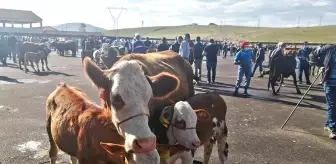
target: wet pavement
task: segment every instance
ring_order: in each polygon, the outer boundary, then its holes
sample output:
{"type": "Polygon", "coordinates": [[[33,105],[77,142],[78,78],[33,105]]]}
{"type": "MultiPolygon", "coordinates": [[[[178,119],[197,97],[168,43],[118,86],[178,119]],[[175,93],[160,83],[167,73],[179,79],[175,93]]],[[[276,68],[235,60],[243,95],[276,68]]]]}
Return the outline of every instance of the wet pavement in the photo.
{"type": "MultiPolygon", "coordinates": [[[[229,133],[228,139],[229,149],[229,163],[256,164],[272,163],[277,164],[334,164],[336,160],[336,143],[328,138],[327,133],[322,130],[326,116],[323,92],[321,86],[315,85],[303,101],[285,128],[281,131],[280,127],[302,95],[297,95],[291,80],[286,80],[279,96],[274,96],[267,89],[267,79],[255,77],[251,81],[250,98],[245,98],[241,96],[236,97],[232,96],[237,72],[236,66],[232,64],[233,56],[226,59],[219,57],[217,69],[217,84],[208,84],[203,82],[195,88],[199,92],[214,90],[222,95],[228,105],[227,121],[229,133]]],[[[80,57],[63,57],[53,54],[49,58],[50,71],[37,74],[30,72],[26,74],[9,61],[9,67],[0,67],[0,164],[26,164],[49,163],[48,150],[49,145],[45,127],[45,100],[49,93],[54,90],[57,84],[62,81],[81,88],[94,100],[98,103],[98,93],[96,89],[87,79],[82,70],[80,57]]],[[[64,154],[60,153],[58,163],[69,163],[69,157],[64,154]]],[[[214,146],[211,163],[218,163],[216,148],[214,146]]],[[[201,160],[203,155],[202,148],[197,151],[196,159],[201,160]]],[[[309,86],[301,84],[300,89],[303,94],[309,86]]],[[[203,74],[206,74],[204,62],[203,67],[203,74]]],[[[259,75],[258,70],[255,75],[259,75]]]]}

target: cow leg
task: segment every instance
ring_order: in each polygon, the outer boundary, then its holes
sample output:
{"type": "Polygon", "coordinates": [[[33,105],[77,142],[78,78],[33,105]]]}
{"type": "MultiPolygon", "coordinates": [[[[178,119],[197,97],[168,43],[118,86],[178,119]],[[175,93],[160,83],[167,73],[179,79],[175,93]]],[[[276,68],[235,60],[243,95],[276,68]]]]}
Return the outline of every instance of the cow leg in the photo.
{"type": "MultiPolygon", "coordinates": [[[[39,67],[39,60],[35,61],[35,63],[37,67],[37,71],[40,72],[39,67]]],[[[44,72],[43,68],[43,64],[42,67],[42,69],[44,72]]]]}
{"type": "Polygon", "coordinates": [[[32,68],[33,68],[34,72],[37,72],[35,68],[33,63],[35,62],[31,61],[30,63],[32,68]]]}
{"type": "Polygon", "coordinates": [[[49,67],[48,66],[48,60],[46,56],[44,60],[45,61],[45,65],[47,70],[50,71],[49,67]]]}
{"type": "Polygon", "coordinates": [[[277,80],[277,79],[276,75],[275,77],[271,78],[270,83],[272,89],[273,95],[277,95],[279,94],[275,92],[275,84],[277,80]]]}
{"type": "Polygon", "coordinates": [[[281,73],[280,78],[280,84],[277,90],[276,89],[276,93],[279,93],[282,86],[283,80],[283,75],[281,73]]]}
{"type": "Polygon", "coordinates": [[[72,52],[72,57],[76,57],[76,50],[71,50],[72,52]]]}
{"type": "Polygon", "coordinates": [[[19,69],[22,70],[21,63],[23,63],[22,57],[19,57],[19,69]]]}
{"type": "Polygon", "coordinates": [[[217,139],[218,152],[218,156],[221,164],[225,164],[225,163],[228,159],[228,149],[227,138],[224,134],[223,136],[220,136],[222,137],[217,139]]]}
{"type": "Polygon", "coordinates": [[[211,140],[208,141],[204,143],[204,150],[203,155],[204,161],[203,159],[203,164],[209,164],[209,162],[211,155],[213,147],[213,143],[214,145],[213,141],[209,141],[211,140]]]}
{"type": "Polygon", "coordinates": [[[301,94],[301,92],[297,84],[296,74],[295,71],[291,74],[293,78],[293,82],[296,88],[297,94],[301,94]]]}

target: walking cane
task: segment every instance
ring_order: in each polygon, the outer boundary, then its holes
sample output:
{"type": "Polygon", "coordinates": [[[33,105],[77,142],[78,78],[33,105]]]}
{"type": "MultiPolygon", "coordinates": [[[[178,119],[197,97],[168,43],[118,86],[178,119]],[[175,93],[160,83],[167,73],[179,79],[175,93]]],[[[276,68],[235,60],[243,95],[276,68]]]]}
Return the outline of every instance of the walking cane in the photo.
{"type": "Polygon", "coordinates": [[[290,114],[284,123],[281,127],[282,130],[286,124],[289,120],[296,110],[297,108],[300,104],[311,88],[316,81],[322,73],[323,71],[321,70],[313,82],[306,91],[305,93],[301,98],[290,114]]]}

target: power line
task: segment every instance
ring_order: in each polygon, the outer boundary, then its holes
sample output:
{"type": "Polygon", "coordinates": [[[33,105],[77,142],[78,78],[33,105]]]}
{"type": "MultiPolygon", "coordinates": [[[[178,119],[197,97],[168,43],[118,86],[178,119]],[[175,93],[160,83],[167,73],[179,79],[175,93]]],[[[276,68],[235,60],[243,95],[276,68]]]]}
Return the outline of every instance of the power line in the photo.
{"type": "Polygon", "coordinates": [[[110,14],[113,21],[113,30],[116,30],[116,36],[118,36],[118,27],[119,19],[121,15],[123,10],[127,11],[127,9],[122,7],[107,7],[107,10],[108,8],[110,14]],[[119,13],[115,16],[113,15],[112,11],[119,11],[119,13]]]}

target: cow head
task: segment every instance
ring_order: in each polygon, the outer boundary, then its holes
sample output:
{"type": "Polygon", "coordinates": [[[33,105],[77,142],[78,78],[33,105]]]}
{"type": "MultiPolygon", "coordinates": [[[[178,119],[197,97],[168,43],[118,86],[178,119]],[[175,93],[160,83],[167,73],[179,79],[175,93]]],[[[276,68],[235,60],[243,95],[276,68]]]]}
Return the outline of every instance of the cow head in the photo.
{"type": "Polygon", "coordinates": [[[160,119],[161,123],[168,128],[167,133],[170,145],[173,145],[177,143],[187,148],[194,150],[200,146],[201,144],[196,132],[196,127],[197,121],[206,121],[210,119],[210,115],[207,111],[203,110],[193,110],[189,103],[184,101],[179,101],[174,105],[164,108],[161,114],[160,119]]]}
{"type": "Polygon", "coordinates": [[[179,84],[178,79],[166,73],[162,73],[156,76],[148,77],[145,75],[140,65],[135,61],[123,61],[115,64],[112,69],[103,71],[94,63],[89,58],[85,58],[83,62],[85,71],[88,76],[96,86],[105,92],[109,92],[102,97],[109,105],[112,111],[112,121],[117,128],[119,134],[125,138],[125,147],[126,151],[131,150],[136,153],[142,153],[149,152],[156,149],[156,137],[151,131],[148,124],[149,109],[148,104],[154,93],[159,99],[171,94],[179,84]]]}
{"type": "Polygon", "coordinates": [[[160,157],[157,151],[155,150],[148,154],[139,154],[128,152],[125,151],[125,149],[124,145],[115,144],[111,143],[100,143],[100,144],[105,151],[114,159],[117,164],[120,160],[120,163],[123,164],[123,163],[127,164],[146,163],[155,164],[159,164],[160,160],[160,157]],[[124,160],[126,162],[121,162],[124,160]]]}

